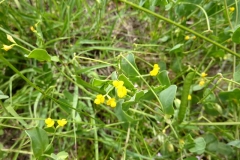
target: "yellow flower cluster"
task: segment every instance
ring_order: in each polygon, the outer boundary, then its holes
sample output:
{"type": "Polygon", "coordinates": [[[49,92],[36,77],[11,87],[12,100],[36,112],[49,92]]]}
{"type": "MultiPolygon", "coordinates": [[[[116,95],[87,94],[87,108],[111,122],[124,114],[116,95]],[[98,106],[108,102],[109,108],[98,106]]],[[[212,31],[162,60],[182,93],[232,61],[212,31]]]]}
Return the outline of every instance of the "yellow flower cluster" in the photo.
{"type": "Polygon", "coordinates": [[[112,108],[116,107],[116,103],[115,98],[111,98],[107,101],[107,105],[111,106],[112,108]]]}
{"type": "MultiPolygon", "coordinates": [[[[119,98],[122,98],[126,96],[127,94],[127,90],[125,86],[124,87],[124,82],[122,81],[114,80],[112,84],[117,90],[117,94],[119,98]]],[[[94,101],[95,104],[100,105],[98,104],[103,104],[105,101],[105,97],[103,95],[99,94],[100,95],[97,95],[94,101]]],[[[112,98],[110,96],[106,103],[109,106],[113,108],[116,107],[116,103],[117,105],[115,98],[112,98]]]]}
{"type": "Polygon", "coordinates": [[[154,64],[153,69],[154,70],[150,71],[150,75],[152,76],[156,76],[158,73],[160,69],[160,68],[158,64],[154,64]]]}
{"type": "Polygon", "coordinates": [[[200,76],[201,76],[201,80],[199,82],[199,86],[201,86],[201,87],[205,85],[205,77],[208,75],[204,72],[202,72],[200,76]]]}
{"type": "MultiPolygon", "coordinates": [[[[54,120],[50,119],[52,118],[47,118],[46,120],[45,118],[45,123],[47,126],[48,127],[53,127],[55,123],[54,120]]],[[[57,121],[58,124],[57,128],[60,127],[62,127],[66,125],[67,124],[67,120],[66,119],[62,119],[57,121]]]]}
{"type": "Polygon", "coordinates": [[[196,39],[196,36],[195,35],[190,37],[191,36],[187,35],[183,38],[186,40],[190,40],[191,38],[192,40],[196,39]]]}
{"type": "MultiPolygon", "coordinates": [[[[97,95],[95,100],[94,101],[95,104],[100,105],[98,104],[103,104],[105,101],[105,97],[103,95],[99,94],[100,95],[97,95]]],[[[116,108],[116,103],[115,98],[109,98],[107,102],[107,106],[108,105],[114,108],[115,106],[116,108]]]]}
{"type": "Polygon", "coordinates": [[[94,101],[95,104],[101,104],[105,102],[105,98],[102,94],[98,94],[100,95],[97,95],[95,100],[94,101]]]}
{"type": "Polygon", "coordinates": [[[125,86],[123,84],[125,83],[122,81],[115,80],[114,82],[113,80],[113,85],[117,90],[117,94],[119,98],[122,98],[126,96],[127,94],[127,90],[125,86]]]}

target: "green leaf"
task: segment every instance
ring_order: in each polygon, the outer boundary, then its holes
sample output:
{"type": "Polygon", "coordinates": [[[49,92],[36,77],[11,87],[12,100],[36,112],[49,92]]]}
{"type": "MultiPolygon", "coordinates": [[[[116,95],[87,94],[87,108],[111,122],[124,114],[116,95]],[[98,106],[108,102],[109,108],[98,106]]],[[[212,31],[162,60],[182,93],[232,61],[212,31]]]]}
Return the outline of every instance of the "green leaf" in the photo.
{"type": "Polygon", "coordinates": [[[162,91],[159,95],[159,98],[162,104],[164,113],[169,115],[173,115],[174,113],[173,102],[176,94],[177,88],[177,86],[176,85],[172,85],[170,86],[166,89],[162,91]]]}
{"type": "Polygon", "coordinates": [[[175,45],[172,49],[168,50],[171,52],[177,53],[182,51],[182,48],[183,44],[179,44],[175,45]]]}
{"type": "Polygon", "coordinates": [[[161,72],[160,72],[157,77],[157,78],[161,85],[166,86],[164,87],[169,87],[171,84],[169,79],[168,74],[166,70],[165,70],[161,72]]]}
{"type": "Polygon", "coordinates": [[[104,90],[100,90],[100,89],[96,87],[81,79],[81,77],[76,76],[77,83],[83,86],[83,87],[87,87],[85,88],[90,89],[97,92],[101,94],[105,94],[106,92],[104,90]]]}
{"type": "Polygon", "coordinates": [[[214,51],[209,53],[209,57],[210,56],[217,58],[223,58],[225,55],[225,51],[221,49],[220,49],[216,51],[214,51]]]}
{"type": "Polygon", "coordinates": [[[216,103],[208,102],[210,103],[204,103],[205,112],[210,115],[215,116],[221,115],[222,113],[222,109],[220,105],[216,103]]]}
{"type": "Polygon", "coordinates": [[[52,152],[51,157],[55,160],[65,160],[65,159],[69,157],[67,156],[69,156],[67,152],[63,151],[61,153],[60,151],[57,155],[53,153],[52,152]]]}
{"type": "Polygon", "coordinates": [[[19,121],[21,125],[22,125],[26,128],[30,127],[29,126],[22,118],[21,120],[21,116],[16,112],[12,106],[10,106],[6,107],[6,108],[9,114],[10,113],[14,118],[15,116],[15,119],[19,121]]]}
{"type": "Polygon", "coordinates": [[[26,133],[29,137],[31,141],[31,145],[33,152],[34,156],[37,158],[39,158],[43,154],[49,143],[49,141],[47,133],[42,129],[37,127],[35,128],[34,128],[30,130],[25,130],[26,133]]]}
{"type": "Polygon", "coordinates": [[[232,41],[238,44],[240,43],[240,27],[238,27],[234,32],[232,36],[232,41]]]}
{"type": "Polygon", "coordinates": [[[138,69],[136,65],[134,55],[131,53],[129,54],[124,58],[121,59],[120,65],[121,69],[127,77],[130,77],[128,78],[138,76],[137,72],[135,70],[139,71],[138,70],[138,69]]]}
{"type": "Polygon", "coordinates": [[[233,75],[234,82],[235,81],[240,83],[240,64],[238,64],[233,75]]]}
{"type": "Polygon", "coordinates": [[[131,89],[135,88],[131,81],[123,74],[121,74],[118,78],[118,80],[120,80],[124,82],[124,85],[126,88],[131,90],[131,89]]]}
{"type": "Polygon", "coordinates": [[[3,99],[8,99],[10,97],[8,95],[4,95],[4,94],[0,89],[0,100],[3,99]]]}
{"type": "MultiPolygon", "coordinates": [[[[147,92],[146,90],[144,96],[141,97],[141,100],[151,100],[155,98],[155,97],[152,91],[151,90],[147,90],[147,92]]],[[[155,93],[158,94],[163,90],[163,87],[161,86],[157,86],[159,87],[154,87],[152,88],[155,93]]]]}
{"type": "Polygon", "coordinates": [[[204,139],[205,138],[199,137],[194,140],[195,146],[189,149],[190,152],[200,154],[204,153],[206,145],[206,143],[204,139]]]}
{"type": "Polygon", "coordinates": [[[218,153],[226,155],[226,156],[231,155],[234,153],[232,148],[228,145],[224,143],[220,142],[219,141],[217,151],[218,153]]]}
{"type": "Polygon", "coordinates": [[[227,144],[228,145],[235,146],[233,147],[240,148],[240,140],[234,140],[236,141],[232,141],[227,144]]]}
{"type": "Polygon", "coordinates": [[[34,49],[33,52],[32,50],[28,56],[28,58],[33,58],[39,61],[50,61],[51,59],[51,57],[46,50],[42,49],[34,49]]]}
{"type": "Polygon", "coordinates": [[[59,57],[55,56],[51,56],[51,61],[55,62],[59,62],[59,60],[60,62],[59,57]]]}
{"type": "Polygon", "coordinates": [[[206,150],[210,151],[211,152],[216,152],[218,147],[218,140],[216,136],[211,133],[207,133],[209,134],[204,135],[204,137],[203,137],[206,143],[206,150]]]}
{"type": "Polygon", "coordinates": [[[235,90],[223,92],[219,93],[219,96],[222,101],[237,100],[237,102],[240,98],[240,89],[233,89],[235,90]]]}
{"type": "Polygon", "coordinates": [[[92,85],[96,87],[98,86],[102,86],[109,82],[108,80],[104,80],[96,79],[94,78],[92,82],[92,85]]]}
{"type": "Polygon", "coordinates": [[[212,92],[210,88],[206,88],[203,94],[204,100],[204,102],[215,102],[216,98],[213,92],[212,92]]]}
{"type": "Polygon", "coordinates": [[[123,110],[122,108],[123,100],[119,100],[117,103],[117,105],[115,109],[115,112],[116,116],[119,120],[120,121],[129,122],[130,123],[134,121],[135,120],[131,117],[124,111],[123,110]]]}
{"type": "Polygon", "coordinates": [[[144,93],[145,92],[141,91],[139,92],[138,92],[132,97],[131,98],[129,101],[123,102],[122,107],[123,110],[126,111],[128,110],[130,106],[137,103],[144,94],[144,93]]]}

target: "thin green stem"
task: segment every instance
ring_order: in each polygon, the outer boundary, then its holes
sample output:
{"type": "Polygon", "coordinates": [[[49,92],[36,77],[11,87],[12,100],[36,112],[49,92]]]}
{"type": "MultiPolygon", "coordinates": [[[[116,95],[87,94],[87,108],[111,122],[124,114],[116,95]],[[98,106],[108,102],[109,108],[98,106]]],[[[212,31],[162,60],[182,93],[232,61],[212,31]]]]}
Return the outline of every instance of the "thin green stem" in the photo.
{"type": "Polygon", "coordinates": [[[56,103],[64,106],[75,110],[79,112],[80,113],[82,113],[82,111],[78,109],[74,108],[70,105],[56,99],[52,97],[47,94],[41,89],[33,83],[27,78],[17,69],[6,59],[1,55],[3,54],[0,54],[0,60],[1,60],[15,72],[23,79],[32,87],[36,89],[38,91],[44,95],[44,97],[46,97],[52,100],[56,103]]]}
{"type": "Polygon", "coordinates": [[[126,151],[128,144],[128,140],[129,142],[131,128],[130,127],[130,123],[129,125],[126,138],[125,144],[124,151],[122,159],[123,160],[127,159],[126,158],[126,151]]]}
{"type": "Polygon", "coordinates": [[[200,6],[196,4],[192,3],[184,2],[180,2],[180,4],[184,4],[193,5],[201,9],[205,16],[207,25],[207,31],[211,31],[209,20],[208,16],[205,10],[203,10],[205,9],[200,6]]]}
{"type": "Polygon", "coordinates": [[[161,19],[182,29],[191,33],[211,43],[226,51],[235,56],[240,58],[240,55],[239,55],[235,52],[223,46],[217,42],[214,41],[209,38],[206,37],[202,35],[202,34],[195,31],[186,27],[171,20],[151,11],[145,8],[139,6],[133,3],[126,0],[119,0],[133,7],[143,11],[161,19]]]}

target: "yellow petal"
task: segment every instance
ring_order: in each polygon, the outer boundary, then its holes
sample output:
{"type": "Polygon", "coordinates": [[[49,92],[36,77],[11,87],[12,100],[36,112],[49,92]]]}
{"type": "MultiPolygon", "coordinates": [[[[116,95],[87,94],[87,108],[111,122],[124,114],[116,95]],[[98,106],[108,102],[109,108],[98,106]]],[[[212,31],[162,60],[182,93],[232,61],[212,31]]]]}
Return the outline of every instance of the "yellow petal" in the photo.
{"type": "Polygon", "coordinates": [[[12,37],[13,36],[11,36],[7,34],[7,38],[10,42],[15,43],[16,43],[12,37]]]}
{"type": "Polygon", "coordinates": [[[4,44],[2,49],[6,51],[10,50],[14,45],[9,45],[11,46],[5,45],[4,44]]]}

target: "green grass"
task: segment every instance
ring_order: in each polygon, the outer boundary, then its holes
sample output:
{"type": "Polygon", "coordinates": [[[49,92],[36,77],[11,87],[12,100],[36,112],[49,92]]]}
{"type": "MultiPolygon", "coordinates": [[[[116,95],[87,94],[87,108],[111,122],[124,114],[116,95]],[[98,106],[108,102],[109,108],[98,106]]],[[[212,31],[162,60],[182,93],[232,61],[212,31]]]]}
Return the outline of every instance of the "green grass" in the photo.
{"type": "Polygon", "coordinates": [[[15,160],[28,159],[71,159],[128,160],[177,159],[196,160],[197,155],[203,159],[220,160],[240,159],[239,144],[239,133],[240,117],[239,113],[240,75],[239,55],[238,50],[240,44],[238,26],[240,21],[239,0],[200,0],[166,1],[162,0],[150,1],[134,0],[130,1],[124,0],[115,1],[107,0],[79,0],[59,1],[53,0],[39,1],[31,0],[27,1],[21,0],[10,1],[4,0],[0,2],[0,45],[15,45],[8,51],[1,49],[0,57],[0,159],[11,159],[15,160]],[[126,96],[119,98],[120,88],[112,85],[113,80],[122,80],[128,91],[126,96]],[[158,64],[161,68],[157,76],[149,76],[154,64],[158,64]],[[105,95],[105,103],[99,104],[93,103],[99,94],[105,95]],[[106,104],[109,97],[116,99],[116,107],[111,107],[106,104]],[[55,121],[54,127],[47,127],[45,121],[49,117],[55,121]],[[57,121],[66,118],[67,124],[63,126],[58,126],[57,121]],[[7,39],[7,35],[12,36],[16,44],[7,39]],[[193,81],[186,75],[191,72],[193,81]],[[207,77],[200,77],[203,72],[207,73],[207,77]],[[204,81],[203,87],[199,85],[200,81],[204,81]],[[191,100],[187,98],[191,94],[191,100]]]}

